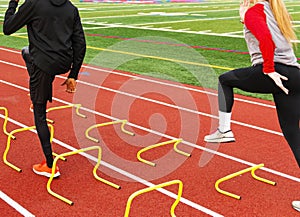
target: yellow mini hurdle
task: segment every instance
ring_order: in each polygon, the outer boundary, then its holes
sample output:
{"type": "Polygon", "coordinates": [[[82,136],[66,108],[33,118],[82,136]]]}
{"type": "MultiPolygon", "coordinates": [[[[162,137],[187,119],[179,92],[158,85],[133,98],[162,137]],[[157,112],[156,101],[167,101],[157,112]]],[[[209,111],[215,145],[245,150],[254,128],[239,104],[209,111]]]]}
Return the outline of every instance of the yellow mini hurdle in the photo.
{"type": "Polygon", "coordinates": [[[172,185],[177,184],[179,185],[178,190],[177,197],[175,201],[171,207],[170,212],[170,213],[172,217],[176,217],[175,213],[175,209],[179,202],[182,195],[183,185],[182,181],[178,180],[174,180],[172,181],[171,181],[160,184],[137,191],[132,194],[128,199],[126,206],[125,214],[124,217],[128,217],[129,215],[131,205],[134,198],[139,195],[161,188],[172,185]]]}
{"type": "Polygon", "coordinates": [[[156,164],[147,160],[144,159],[140,157],[141,153],[142,153],[151,149],[162,146],[174,143],[174,145],[173,147],[175,151],[176,152],[182,155],[189,157],[191,156],[191,154],[184,152],[178,149],[177,146],[177,145],[184,140],[180,139],[175,139],[173,140],[172,140],[156,144],[149,146],[144,148],[139,151],[138,150],[137,156],[138,160],[142,162],[151,166],[156,166],[156,164]]]}
{"type": "MultiPolygon", "coordinates": [[[[75,107],[76,109],[76,114],[81,117],[84,118],[86,118],[86,115],[81,114],[79,111],[79,110],[81,106],[81,104],[69,104],[71,105],[66,105],[62,106],[52,107],[46,110],[47,113],[51,111],[59,110],[67,108],[71,108],[75,107]]],[[[54,122],[54,120],[48,119],[47,120],[48,122],[53,124],[54,122]]]]}
{"type": "Polygon", "coordinates": [[[99,143],[99,140],[90,136],[89,133],[91,130],[96,128],[110,125],[117,124],[121,123],[121,128],[122,132],[123,132],[129,135],[134,136],[135,134],[129,131],[125,130],[125,126],[128,121],[126,120],[116,120],[118,121],[107,122],[94,125],[90,127],[85,131],[85,135],[88,139],[97,143],[99,143]]]}
{"type": "MultiPolygon", "coordinates": [[[[19,172],[23,171],[21,169],[11,163],[7,161],[7,155],[11,145],[11,139],[13,138],[13,134],[20,132],[26,131],[30,131],[35,129],[37,127],[33,126],[30,126],[32,127],[28,127],[16,129],[10,132],[8,136],[7,141],[6,148],[3,155],[3,160],[5,164],[17,171],[19,172]]],[[[48,125],[50,129],[50,141],[51,143],[53,139],[54,129],[53,125],[49,124],[48,125]]],[[[58,154],[53,153],[54,156],[58,154]]],[[[63,160],[65,160],[65,158],[60,158],[63,160]]]]}
{"type": "Polygon", "coordinates": [[[98,150],[98,160],[93,170],[93,174],[95,178],[99,181],[100,181],[117,189],[120,189],[121,187],[111,182],[99,177],[97,174],[97,170],[100,164],[102,152],[101,148],[98,146],[94,146],[82,149],[81,149],[74,151],[63,153],[61,154],[56,156],[53,162],[52,173],[47,183],[47,190],[49,193],[50,194],[55,197],[70,205],[71,205],[75,204],[70,200],[56,193],[51,190],[51,184],[54,177],[56,165],[59,158],[65,157],[77,154],[91,150],[98,150]]]}
{"type": "Polygon", "coordinates": [[[245,169],[232,174],[226,176],[216,181],[215,186],[215,187],[218,192],[228,196],[232,197],[236,199],[241,199],[241,196],[235,194],[222,190],[219,188],[219,184],[225,181],[233,178],[240,175],[251,171],[251,174],[253,178],[259,181],[272,185],[276,185],[276,182],[271,181],[257,176],[255,173],[256,170],[264,166],[264,164],[261,164],[251,167],[245,169]]]}
{"type": "MultiPolygon", "coordinates": [[[[3,131],[5,135],[9,136],[9,133],[7,131],[8,114],[8,112],[7,108],[3,107],[0,107],[0,110],[3,110],[4,112],[4,117],[5,115],[3,126],[3,131]]],[[[15,139],[15,135],[14,137],[12,134],[11,139],[15,139]]]]}

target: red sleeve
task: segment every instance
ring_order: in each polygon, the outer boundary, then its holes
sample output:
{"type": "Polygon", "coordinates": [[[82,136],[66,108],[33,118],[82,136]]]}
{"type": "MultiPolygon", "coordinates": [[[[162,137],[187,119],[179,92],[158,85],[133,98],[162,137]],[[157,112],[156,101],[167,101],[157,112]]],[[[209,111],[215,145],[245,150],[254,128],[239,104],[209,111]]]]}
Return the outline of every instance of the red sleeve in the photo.
{"type": "Polygon", "coordinates": [[[252,7],[246,12],[244,21],[246,26],[256,38],[259,42],[259,47],[262,53],[263,61],[264,59],[263,68],[263,72],[266,73],[275,72],[274,65],[274,55],[275,45],[272,39],[272,37],[267,25],[266,18],[266,16],[264,12],[264,5],[262,4],[256,4],[256,5],[252,7]]]}

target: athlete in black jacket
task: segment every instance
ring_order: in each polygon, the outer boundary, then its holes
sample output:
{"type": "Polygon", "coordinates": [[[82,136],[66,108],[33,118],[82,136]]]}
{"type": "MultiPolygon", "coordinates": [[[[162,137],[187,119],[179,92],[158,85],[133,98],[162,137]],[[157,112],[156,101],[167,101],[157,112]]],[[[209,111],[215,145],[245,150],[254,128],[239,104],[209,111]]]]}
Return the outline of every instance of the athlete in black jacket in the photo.
{"type": "MultiPolygon", "coordinates": [[[[19,0],[10,0],[8,8],[6,12],[3,27],[3,31],[5,35],[10,35],[26,25],[28,34],[29,44],[29,48],[21,50],[25,61],[30,78],[30,95],[34,109],[34,119],[39,138],[46,158],[45,162],[33,166],[34,172],[41,175],[50,176],[53,162],[52,149],[50,141],[50,134],[46,120],[46,111],[47,101],[52,101],[52,85],[55,75],[69,72],[68,79],[63,83],[67,85],[67,92],[75,92],[76,80],[84,58],[86,49],[86,44],[78,9],[68,0],[27,0],[16,10],[19,0]]],[[[55,176],[59,176],[59,169],[56,168],[55,176]]]]}

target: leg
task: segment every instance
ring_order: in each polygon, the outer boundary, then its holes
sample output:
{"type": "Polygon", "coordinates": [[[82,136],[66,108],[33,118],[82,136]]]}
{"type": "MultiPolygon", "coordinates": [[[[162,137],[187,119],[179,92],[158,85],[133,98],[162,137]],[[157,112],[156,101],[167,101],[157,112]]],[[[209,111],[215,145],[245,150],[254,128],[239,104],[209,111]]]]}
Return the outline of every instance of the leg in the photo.
{"type": "Polygon", "coordinates": [[[43,152],[45,156],[48,168],[52,168],[53,160],[51,143],[50,142],[50,132],[47,124],[46,117],[46,107],[47,103],[34,103],[34,119],[38,136],[42,146],[43,152]]]}
{"type": "Polygon", "coordinates": [[[285,138],[287,141],[295,157],[299,167],[300,167],[300,128],[299,130],[300,124],[300,109],[299,111],[300,105],[300,70],[295,67],[289,67],[285,65],[281,64],[276,64],[276,71],[285,76],[289,78],[284,84],[289,90],[289,94],[287,95],[281,93],[279,94],[273,94],[277,110],[277,113],[280,125],[285,138]]]}
{"type": "Polygon", "coordinates": [[[219,113],[219,125],[218,130],[211,134],[204,137],[204,141],[209,142],[217,142],[215,143],[224,142],[231,142],[236,141],[230,127],[232,107],[233,109],[234,97],[233,88],[238,88],[242,90],[250,92],[265,93],[276,93],[282,91],[275,84],[268,76],[263,74],[262,69],[262,65],[255,66],[233,70],[223,74],[219,78],[218,91],[219,113]]]}
{"type": "Polygon", "coordinates": [[[277,94],[273,96],[276,104],[277,112],[277,113],[280,125],[285,138],[289,145],[300,168],[300,131],[299,127],[300,115],[299,106],[300,108],[300,94],[293,95],[277,94]]]}
{"type": "MultiPolygon", "coordinates": [[[[47,124],[46,117],[46,109],[47,101],[51,101],[52,97],[52,84],[54,77],[49,75],[38,68],[33,64],[32,67],[33,70],[30,73],[30,95],[32,102],[34,106],[34,118],[36,129],[38,133],[38,137],[39,137],[43,152],[46,159],[46,163],[38,164],[33,166],[33,170],[35,173],[49,177],[51,176],[53,163],[52,149],[50,141],[50,132],[47,124]]],[[[55,169],[55,173],[54,178],[60,175],[58,167],[55,169]]]]}
{"type": "Polygon", "coordinates": [[[270,78],[262,72],[262,65],[255,66],[244,68],[233,70],[223,74],[219,77],[218,96],[219,106],[219,110],[223,112],[231,112],[233,107],[234,99],[233,88],[238,88],[245,91],[249,92],[258,93],[280,93],[281,89],[277,87],[271,78],[270,78]]]}

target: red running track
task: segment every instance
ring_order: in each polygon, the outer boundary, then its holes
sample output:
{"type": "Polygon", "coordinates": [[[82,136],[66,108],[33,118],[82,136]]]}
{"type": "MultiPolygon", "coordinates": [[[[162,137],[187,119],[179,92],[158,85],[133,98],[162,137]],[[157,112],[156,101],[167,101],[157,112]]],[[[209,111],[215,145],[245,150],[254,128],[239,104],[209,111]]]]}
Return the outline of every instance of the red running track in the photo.
{"type": "MultiPolygon", "coordinates": [[[[53,146],[56,153],[64,153],[73,148],[77,149],[97,145],[103,149],[101,165],[98,171],[99,176],[120,185],[121,189],[117,190],[94,179],[92,172],[96,152],[88,152],[90,159],[80,155],[70,156],[66,162],[58,161],[62,176],[53,181],[51,186],[54,191],[73,201],[74,205],[70,206],[49,194],[46,189],[47,178],[37,176],[32,171],[32,165],[40,162],[43,158],[37,136],[32,132],[24,132],[16,134],[17,139],[13,141],[7,159],[21,168],[23,173],[19,173],[4,164],[0,164],[0,191],[9,197],[35,216],[124,216],[127,199],[133,193],[152,184],[158,184],[177,179],[183,182],[183,193],[181,201],[175,210],[176,216],[297,216],[298,213],[291,208],[291,200],[300,199],[299,188],[299,169],[284,139],[281,135],[276,116],[274,105],[270,102],[239,96],[235,103],[233,117],[234,123],[232,127],[238,142],[219,145],[215,144],[204,144],[203,138],[214,126],[216,120],[210,116],[216,111],[216,96],[204,92],[201,88],[189,86],[178,87],[180,84],[134,75],[124,72],[109,73],[109,70],[86,66],[82,70],[75,95],[70,95],[60,86],[64,78],[60,76],[54,80],[54,101],[49,107],[60,106],[66,103],[82,103],[81,113],[88,115],[86,119],[80,118],[70,109],[49,112],[48,118],[55,120],[54,126],[55,130],[53,146]],[[254,180],[248,173],[221,184],[221,188],[242,196],[240,201],[218,193],[213,186],[217,179],[259,163],[264,163],[265,167],[256,173],[269,180],[276,181],[277,185],[273,186],[254,180]],[[142,154],[143,158],[155,162],[157,166],[151,167],[138,161],[136,155],[140,148],[175,138],[184,138],[178,148],[193,155],[189,158],[175,153],[170,145],[154,149],[142,154]],[[103,127],[95,129],[89,134],[100,139],[100,143],[95,143],[85,138],[84,132],[91,125],[110,121],[113,119],[127,119],[130,123],[124,128],[135,133],[134,137],[121,133],[119,125],[103,127]],[[215,154],[209,154],[212,150],[216,150],[215,154]],[[164,85],[158,82],[165,82],[169,85],[164,85]],[[257,103],[250,103],[245,100],[257,103]]],[[[1,91],[0,104],[8,109],[11,120],[7,125],[8,131],[27,126],[33,126],[33,117],[29,109],[30,101],[28,95],[28,76],[19,51],[0,49],[0,87],[1,91]]],[[[133,201],[130,216],[170,216],[169,211],[174,200],[171,193],[176,193],[177,186],[169,186],[162,192],[155,191],[140,195],[133,201]]],[[[4,203],[4,196],[0,196],[0,211],[3,216],[21,216],[20,212],[12,208],[13,204],[4,203]]],[[[0,153],[4,152],[7,138],[3,133],[0,137],[1,144],[0,153]]]]}

